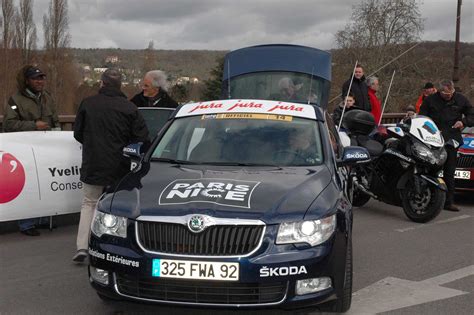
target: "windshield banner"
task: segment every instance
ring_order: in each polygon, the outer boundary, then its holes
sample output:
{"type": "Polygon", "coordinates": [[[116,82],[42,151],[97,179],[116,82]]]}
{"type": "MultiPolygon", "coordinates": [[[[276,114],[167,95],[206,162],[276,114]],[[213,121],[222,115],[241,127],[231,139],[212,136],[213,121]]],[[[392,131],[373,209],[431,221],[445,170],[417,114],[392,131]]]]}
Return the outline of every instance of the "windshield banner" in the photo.
{"type": "Polygon", "coordinates": [[[73,137],[73,133],[68,131],[36,131],[28,132],[0,133],[0,222],[5,221],[62,214],[79,212],[82,199],[82,183],[79,178],[82,156],[81,145],[73,137]]]}
{"type": "Polygon", "coordinates": [[[215,101],[187,104],[182,106],[176,116],[177,117],[193,116],[207,114],[234,113],[252,113],[269,114],[290,116],[314,119],[316,119],[315,111],[312,105],[275,101],[259,100],[218,100],[220,101],[215,101]]]}

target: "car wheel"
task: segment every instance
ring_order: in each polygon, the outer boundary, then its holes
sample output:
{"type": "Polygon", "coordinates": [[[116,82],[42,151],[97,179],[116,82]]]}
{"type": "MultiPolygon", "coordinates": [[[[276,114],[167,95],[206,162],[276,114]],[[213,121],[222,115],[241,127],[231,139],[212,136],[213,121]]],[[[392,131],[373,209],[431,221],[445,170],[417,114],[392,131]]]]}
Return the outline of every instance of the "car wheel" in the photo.
{"type": "Polygon", "coordinates": [[[345,269],[344,285],[343,287],[341,296],[335,301],[330,303],[328,310],[329,312],[343,313],[348,311],[351,305],[352,295],[352,289],[353,267],[352,242],[352,240],[349,240],[346,258],[345,269]]]}

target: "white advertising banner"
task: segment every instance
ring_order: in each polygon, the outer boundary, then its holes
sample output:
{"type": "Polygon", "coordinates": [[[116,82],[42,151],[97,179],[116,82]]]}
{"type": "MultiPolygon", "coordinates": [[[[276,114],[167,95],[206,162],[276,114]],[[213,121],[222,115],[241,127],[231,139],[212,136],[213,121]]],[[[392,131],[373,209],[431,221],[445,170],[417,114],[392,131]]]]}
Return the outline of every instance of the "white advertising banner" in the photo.
{"type": "Polygon", "coordinates": [[[37,131],[29,132],[0,133],[0,222],[28,218],[79,212],[82,199],[82,183],[80,179],[80,169],[82,157],[81,146],[73,137],[73,133],[69,131],[37,131]]]}
{"type": "Polygon", "coordinates": [[[316,119],[315,111],[312,105],[276,101],[260,100],[218,100],[220,101],[215,101],[187,104],[181,107],[175,117],[179,117],[208,114],[231,113],[254,113],[267,114],[286,115],[305,118],[316,119]]]}

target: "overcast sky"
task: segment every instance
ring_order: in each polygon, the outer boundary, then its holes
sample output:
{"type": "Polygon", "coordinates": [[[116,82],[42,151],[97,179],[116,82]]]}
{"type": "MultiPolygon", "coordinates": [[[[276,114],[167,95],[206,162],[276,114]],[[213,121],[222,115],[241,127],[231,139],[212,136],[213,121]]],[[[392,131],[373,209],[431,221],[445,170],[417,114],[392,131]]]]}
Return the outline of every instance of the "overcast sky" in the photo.
{"type": "MultiPolygon", "coordinates": [[[[69,0],[69,10],[71,46],[81,48],[108,48],[141,49],[146,48],[150,40],[154,41],[156,49],[195,49],[230,50],[256,44],[285,43],[306,45],[323,49],[335,48],[334,33],[345,26],[351,14],[352,6],[357,4],[360,0],[174,0],[69,0]]],[[[425,0],[419,3],[425,28],[422,40],[454,40],[457,0],[425,0]]],[[[462,12],[461,41],[474,43],[473,0],[463,0],[462,12]]],[[[34,0],[34,18],[38,29],[39,47],[43,46],[42,20],[50,0],[34,0]]]]}

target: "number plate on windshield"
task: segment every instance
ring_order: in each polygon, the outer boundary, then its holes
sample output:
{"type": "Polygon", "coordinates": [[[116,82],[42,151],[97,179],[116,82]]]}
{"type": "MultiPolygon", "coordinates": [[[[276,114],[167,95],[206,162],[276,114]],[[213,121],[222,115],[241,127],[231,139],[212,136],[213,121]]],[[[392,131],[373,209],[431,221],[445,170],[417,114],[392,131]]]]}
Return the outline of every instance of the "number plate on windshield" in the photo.
{"type": "Polygon", "coordinates": [[[152,277],[192,279],[234,281],[239,281],[239,263],[233,263],[210,262],[194,261],[166,260],[164,259],[153,259],[152,264],[152,277]]]}

